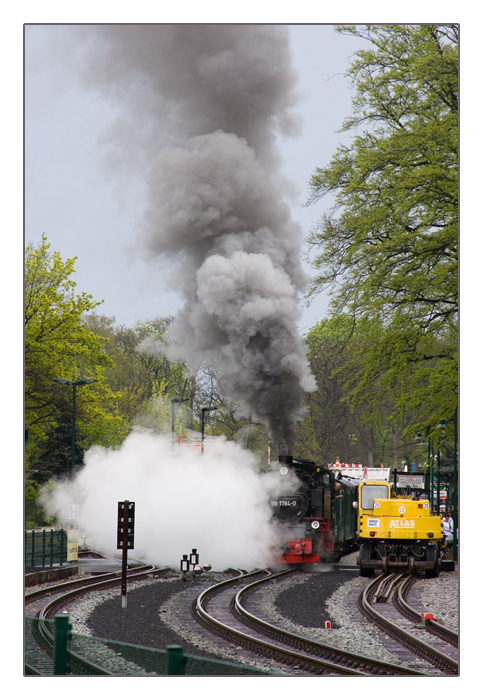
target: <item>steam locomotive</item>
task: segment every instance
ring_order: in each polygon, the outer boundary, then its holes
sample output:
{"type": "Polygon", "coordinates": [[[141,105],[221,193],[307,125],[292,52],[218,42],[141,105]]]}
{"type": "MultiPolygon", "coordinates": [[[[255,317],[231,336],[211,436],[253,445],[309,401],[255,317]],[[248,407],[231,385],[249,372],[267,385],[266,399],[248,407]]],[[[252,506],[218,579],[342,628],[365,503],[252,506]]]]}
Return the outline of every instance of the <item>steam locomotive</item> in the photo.
{"type": "Polygon", "coordinates": [[[358,481],[342,476],[331,470],[318,466],[313,461],[295,459],[291,456],[280,456],[278,463],[271,463],[265,471],[278,470],[287,483],[286,491],[271,500],[273,516],[277,523],[279,536],[275,548],[274,557],[276,561],[295,564],[338,561],[341,556],[356,549],[357,511],[353,506],[357,498],[358,481]],[[296,486],[294,490],[294,475],[296,479],[296,486]]]}

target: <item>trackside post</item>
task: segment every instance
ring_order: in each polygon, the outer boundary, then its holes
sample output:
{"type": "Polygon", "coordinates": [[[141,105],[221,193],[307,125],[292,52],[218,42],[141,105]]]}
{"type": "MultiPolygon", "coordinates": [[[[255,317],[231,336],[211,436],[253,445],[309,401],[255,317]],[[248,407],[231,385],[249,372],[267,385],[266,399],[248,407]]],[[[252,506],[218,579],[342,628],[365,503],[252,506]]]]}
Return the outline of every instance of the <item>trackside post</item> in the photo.
{"type": "Polygon", "coordinates": [[[187,659],[183,655],[183,650],[181,646],[177,645],[169,645],[166,647],[167,657],[167,675],[185,675],[184,667],[187,659]]]}
{"type": "Polygon", "coordinates": [[[118,518],[117,541],[117,549],[122,549],[121,601],[122,608],[127,608],[127,549],[134,549],[134,517],[135,503],[126,500],[122,502],[118,502],[118,518]]]}
{"type": "Polygon", "coordinates": [[[67,614],[57,614],[54,619],[54,646],[53,669],[53,675],[67,675],[67,647],[70,631],[72,627],[69,623],[67,614]]]}

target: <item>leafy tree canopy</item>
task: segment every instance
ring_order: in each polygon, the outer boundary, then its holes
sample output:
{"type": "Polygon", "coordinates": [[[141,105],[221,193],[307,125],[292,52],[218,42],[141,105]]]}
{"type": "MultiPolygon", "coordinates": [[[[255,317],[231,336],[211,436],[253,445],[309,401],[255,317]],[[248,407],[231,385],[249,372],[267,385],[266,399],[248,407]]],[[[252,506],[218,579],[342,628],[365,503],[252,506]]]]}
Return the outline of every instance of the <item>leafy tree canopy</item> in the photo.
{"type": "MultiPolygon", "coordinates": [[[[298,428],[297,448],[302,455],[309,445],[314,461],[334,462],[338,455],[342,461],[363,463],[370,466],[376,461],[385,461],[389,459],[388,444],[392,430],[388,420],[390,399],[383,394],[378,397],[376,408],[362,393],[355,402],[351,400],[351,386],[359,384],[362,367],[359,353],[361,348],[369,346],[372,338],[380,336],[381,327],[374,323],[368,323],[363,320],[356,322],[349,315],[341,314],[321,321],[310,330],[306,338],[308,356],[312,370],[317,382],[317,390],[306,397],[306,404],[309,410],[306,418],[298,428]]],[[[372,391],[376,389],[377,378],[373,378],[372,391]]]]}
{"type": "Polygon", "coordinates": [[[310,182],[310,202],[331,194],[333,202],[317,228],[310,234],[309,243],[318,250],[314,263],[317,272],[311,290],[312,295],[327,287],[332,291],[332,309],[335,314],[345,311],[356,318],[369,317],[381,324],[383,331],[363,359],[358,392],[370,392],[375,373],[385,373],[386,384],[378,382],[378,392],[400,384],[399,406],[403,411],[421,406],[421,422],[434,419],[432,409],[452,415],[457,403],[458,289],[458,27],[454,25],[369,25],[338,27],[338,31],[366,38],[371,47],[358,51],[348,72],[354,86],[353,115],[345,120],[341,130],[355,132],[350,145],[340,145],[328,166],[317,169],[310,182]]]}
{"type": "MultiPolygon", "coordinates": [[[[90,314],[87,318],[87,325],[90,330],[104,339],[103,348],[111,360],[111,367],[106,369],[106,381],[109,387],[119,395],[119,404],[121,412],[131,426],[136,422],[142,421],[142,414],[151,412],[150,402],[153,398],[157,404],[162,397],[167,401],[174,397],[190,398],[190,383],[186,376],[186,371],[183,363],[171,362],[167,359],[164,336],[172,318],[158,318],[148,322],[139,322],[132,328],[114,324],[116,319],[90,314]]],[[[160,409],[158,405],[154,414],[160,409]]]]}
{"type": "Polygon", "coordinates": [[[72,424],[72,388],[52,382],[56,377],[72,381],[86,377],[97,380],[95,384],[77,390],[77,417],[79,442],[109,445],[117,444],[123,432],[121,420],[116,410],[116,396],[104,384],[104,371],[112,362],[103,350],[104,339],[89,330],[83,316],[100,304],[86,293],[75,294],[75,283],[71,278],[74,268],[75,259],[62,260],[58,252],[51,253],[45,233],[39,247],[27,246],[25,264],[25,420],[28,436],[27,462],[30,466],[48,461],[53,448],[48,442],[55,430],[67,431],[72,424]]]}

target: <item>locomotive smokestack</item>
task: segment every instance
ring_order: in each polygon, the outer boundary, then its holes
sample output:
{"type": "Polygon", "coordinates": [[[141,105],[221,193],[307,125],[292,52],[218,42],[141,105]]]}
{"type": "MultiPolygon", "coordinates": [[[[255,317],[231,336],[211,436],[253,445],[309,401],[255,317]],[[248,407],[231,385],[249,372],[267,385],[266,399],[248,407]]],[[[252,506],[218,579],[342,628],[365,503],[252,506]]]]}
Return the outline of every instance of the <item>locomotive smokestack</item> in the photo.
{"type": "Polygon", "coordinates": [[[293,466],[293,456],[291,455],[279,455],[278,460],[280,464],[285,464],[289,466],[293,466]]]}

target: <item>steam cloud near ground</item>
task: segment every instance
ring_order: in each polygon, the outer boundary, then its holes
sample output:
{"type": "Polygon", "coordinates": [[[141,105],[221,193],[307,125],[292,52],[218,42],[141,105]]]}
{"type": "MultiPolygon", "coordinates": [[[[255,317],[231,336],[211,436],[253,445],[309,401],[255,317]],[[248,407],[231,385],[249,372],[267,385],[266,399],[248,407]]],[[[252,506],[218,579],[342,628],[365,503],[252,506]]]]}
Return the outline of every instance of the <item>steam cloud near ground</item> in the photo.
{"type": "MultiPolygon", "coordinates": [[[[303,394],[316,388],[296,325],[300,314],[299,301],[307,283],[301,265],[302,230],[292,219],[286,201],[294,192],[280,175],[276,136],[293,132],[297,122],[292,112],[297,99],[287,27],[258,25],[145,25],[61,26],[52,30],[68,38],[61,61],[74,52],[85,83],[119,108],[119,115],[104,139],[104,159],[119,177],[128,173],[145,178],[147,202],[136,252],[145,255],[164,278],[169,268],[171,285],[184,296],[184,306],[171,327],[170,359],[185,359],[193,374],[206,362],[216,369],[219,392],[268,426],[276,454],[291,454],[297,421],[303,417],[303,394]]],[[[195,547],[216,569],[235,564],[248,568],[265,565],[273,533],[267,502],[275,486],[270,478],[255,475],[252,455],[231,442],[216,441],[208,454],[200,455],[185,448],[176,452],[167,439],[147,433],[132,433],[119,450],[90,449],[74,482],[59,485],[46,506],[65,520],[69,503],[81,505],[81,525],[103,550],[114,551],[118,500],[136,501],[136,556],[153,562],[179,564],[180,556],[195,547]]]]}
{"type": "Polygon", "coordinates": [[[129,552],[130,557],[162,566],[170,565],[177,569],[183,554],[189,554],[194,547],[199,551],[201,564],[210,564],[217,572],[234,565],[248,569],[267,566],[273,563],[270,551],[278,533],[270,520],[269,498],[296,487],[277,471],[257,475],[252,453],[222,438],[211,439],[204,454],[190,448],[173,445],[169,437],[147,432],[132,432],[118,451],[95,446],[86,453],[85,465],[73,480],[56,484],[53,489],[43,489],[42,502],[47,514],[56,515],[66,526],[69,521],[69,505],[80,505],[78,526],[80,539],[84,532],[102,552],[116,556],[117,510],[118,501],[135,501],[135,549],[129,552]]]}

